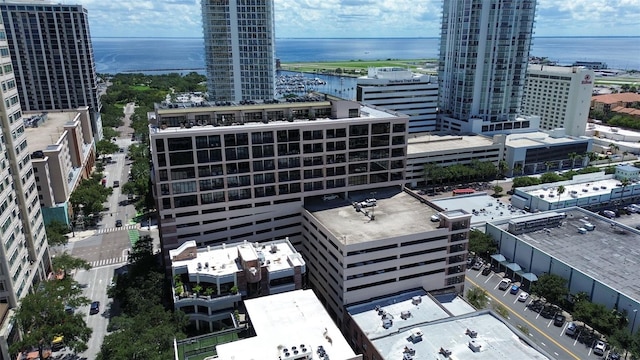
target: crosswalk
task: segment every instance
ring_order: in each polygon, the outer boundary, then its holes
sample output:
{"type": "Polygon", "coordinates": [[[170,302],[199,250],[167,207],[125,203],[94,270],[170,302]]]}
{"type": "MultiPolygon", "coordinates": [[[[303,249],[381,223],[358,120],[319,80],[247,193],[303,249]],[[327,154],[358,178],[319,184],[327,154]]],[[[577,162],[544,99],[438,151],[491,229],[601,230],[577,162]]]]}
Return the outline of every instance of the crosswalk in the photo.
{"type": "Polygon", "coordinates": [[[96,230],[95,233],[96,235],[101,234],[109,233],[117,231],[130,230],[137,229],[138,225],[136,224],[129,224],[120,227],[116,227],[104,228],[96,230]]]}
{"type": "Polygon", "coordinates": [[[98,267],[116,264],[123,264],[127,262],[128,260],[128,255],[124,256],[108,259],[99,260],[90,262],[91,267],[96,268],[94,267],[98,267]]]}

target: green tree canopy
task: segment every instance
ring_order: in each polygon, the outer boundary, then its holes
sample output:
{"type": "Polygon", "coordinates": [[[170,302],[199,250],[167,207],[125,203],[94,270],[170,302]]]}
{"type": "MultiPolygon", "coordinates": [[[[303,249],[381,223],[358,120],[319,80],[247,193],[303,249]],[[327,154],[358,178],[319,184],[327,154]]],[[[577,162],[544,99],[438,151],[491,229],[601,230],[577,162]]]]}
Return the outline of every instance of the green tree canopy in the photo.
{"type": "Polygon", "coordinates": [[[568,296],[567,280],[555,274],[544,274],[539,276],[537,281],[532,284],[531,289],[531,293],[544,298],[549,302],[554,304],[558,304],[568,296]]]}
{"type": "Polygon", "coordinates": [[[48,242],[49,245],[52,246],[66,245],[69,239],[65,236],[69,231],[69,227],[65,224],[55,220],[45,225],[45,229],[48,242]]]}
{"type": "Polygon", "coordinates": [[[110,139],[105,139],[98,141],[96,144],[96,151],[98,155],[98,156],[103,155],[112,154],[118,152],[119,148],[118,145],[117,145],[110,141],[110,139]]]}
{"type": "Polygon", "coordinates": [[[492,237],[478,230],[471,230],[469,234],[469,251],[474,253],[479,256],[486,256],[491,255],[497,252],[497,246],[495,242],[492,237]]]}
{"type": "Polygon", "coordinates": [[[477,309],[482,309],[486,307],[488,303],[488,298],[486,290],[478,287],[474,287],[466,291],[466,296],[469,303],[477,309]]]}
{"type": "Polygon", "coordinates": [[[14,354],[31,347],[37,347],[42,359],[44,349],[50,347],[54,338],[58,336],[64,336],[64,344],[75,352],[81,352],[87,349],[86,344],[90,337],[92,330],[86,325],[83,314],[65,312],[65,305],[76,307],[88,304],[89,300],[81,295],[82,291],[78,287],[76,282],[69,277],[62,280],[54,280],[42,282],[39,290],[24,297],[15,313],[15,323],[19,328],[23,335],[22,339],[11,344],[10,352],[14,354]]]}
{"type": "Polygon", "coordinates": [[[57,271],[62,271],[68,275],[71,270],[83,269],[86,270],[92,269],[89,263],[83,259],[74,257],[66,252],[61,253],[52,258],[52,264],[53,268],[57,271]]]}

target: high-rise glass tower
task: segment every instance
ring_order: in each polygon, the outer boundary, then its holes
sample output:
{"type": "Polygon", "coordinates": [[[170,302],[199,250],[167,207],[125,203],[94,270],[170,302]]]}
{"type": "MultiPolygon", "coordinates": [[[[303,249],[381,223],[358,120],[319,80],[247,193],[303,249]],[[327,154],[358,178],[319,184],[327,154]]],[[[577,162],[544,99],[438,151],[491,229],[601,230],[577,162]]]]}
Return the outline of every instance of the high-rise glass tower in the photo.
{"type": "Polygon", "coordinates": [[[0,20],[0,106],[0,152],[4,154],[0,158],[0,336],[0,359],[9,359],[8,342],[19,336],[18,326],[13,326],[12,310],[18,306],[22,298],[31,291],[38,282],[46,277],[51,267],[51,263],[42,214],[39,201],[36,180],[37,175],[32,166],[30,153],[28,149],[20,101],[8,44],[3,26],[0,20]]]}
{"type": "Polygon", "coordinates": [[[95,68],[87,11],[82,5],[66,5],[34,0],[12,0],[0,3],[0,8],[5,27],[20,98],[25,111],[65,110],[88,106],[90,111],[93,134],[98,140],[102,138],[102,127],[99,113],[101,106],[98,95],[98,79],[95,68]]]}
{"type": "Polygon", "coordinates": [[[274,0],[201,0],[202,10],[207,84],[210,100],[231,101],[273,99],[275,92],[275,45],[274,0]]]}
{"type": "Polygon", "coordinates": [[[521,102],[533,29],[536,0],[444,0],[441,33],[439,64],[439,109],[441,116],[441,127],[446,130],[465,132],[488,132],[518,129],[528,124],[516,120],[521,102]]]}

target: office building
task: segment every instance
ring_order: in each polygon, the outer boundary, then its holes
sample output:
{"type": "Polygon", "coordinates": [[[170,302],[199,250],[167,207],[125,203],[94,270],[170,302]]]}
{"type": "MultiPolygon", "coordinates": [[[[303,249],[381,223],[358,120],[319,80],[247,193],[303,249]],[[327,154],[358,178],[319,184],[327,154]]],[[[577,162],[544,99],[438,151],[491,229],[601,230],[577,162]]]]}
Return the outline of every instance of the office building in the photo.
{"type": "Polygon", "coordinates": [[[102,139],[102,127],[100,115],[101,104],[98,95],[98,79],[96,73],[89,27],[87,10],[81,5],[69,5],[44,1],[14,0],[0,3],[4,23],[19,95],[25,111],[72,110],[85,106],[89,107],[93,135],[98,140],[102,139]]]}
{"type": "Polygon", "coordinates": [[[528,360],[555,359],[542,348],[498,314],[487,310],[478,311],[454,294],[432,294],[421,289],[417,289],[377,298],[347,307],[347,327],[345,335],[357,352],[361,352],[364,359],[471,359],[490,360],[508,358],[528,360]]]}
{"type": "Polygon", "coordinates": [[[161,239],[165,256],[186,241],[195,240],[198,247],[249,240],[261,242],[288,237],[296,248],[301,243],[302,225],[301,211],[307,199],[331,193],[346,194],[352,191],[403,184],[406,158],[406,140],[407,116],[360,105],[356,102],[309,97],[286,102],[270,102],[248,105],[212,106],[204,102],[194,106],[158,105],[150,126],[153,193],[157,202],[161,239]]]}
{"type": "Polygon", "coordinates": [[[55,112],[32,114],[25,121],[25,130],[28,141],[28,151],[31,155],[39,197],[45,223],[55,221],[71,227],[69,197],[82,180],[90,177],[95,161],[94,139],[91,129],[91,121],[88,107],[83,107],[75,111],[55,112]]]}
{"type": "Polygon", "coordinates": [[[274,0],[245,0],[227,1],[201,0],[208,96],[210,100],[221,101],[262,100],[273,99],[275,95],[275,37],[274,0]]]}
{"type": "Polygon", "coordinates": [[[4,30],[0,23],[0,68],[4,70],[0,76],[0,121],[2,134],[1,151],[5,154],[0,161],[0,236],[3,246],[0,246],[0,320],[0,358],[9,360],[8,346],[11,340],[19,338],[20,333],[12,318],[14,310],[19,304],[21,299],[33,290],[33,286],[46,277],[51,265],[47,240],[36,187],[37,174],[31,164],[31,154],[28,150],[27,140],[19,97],[4,30]]]}
{"type": "Polygon", "coordinates": [[[459,292],[463,292],[471,213],[454,209],[441,211],[428,205],[424,200],[398,188],[378,189],[373,195],[369,190],[350,194],[349,200],[355,201],[355,205],[342,199],[327,201],[308,202],[303,212],[303,236],[302,253],[308,266],[309,283],[327,309],[331,317],[342,327],[345,306],[380,296],[418,288],[433,290],[447,289],[459,292]],[[360,207],[358,202],[373,196],[378,200],[376,206],[360,207]]]}
{"type": "Polygon", "coordinates": [[[443,6],[438,74],[439,88],[439,125],[441,130],[453,131],[463,133],[507,133],[536,130],[538,124],[527,119],[518,116],[523,95],[525,77],[532,35],[536,4],[535,0],[510,1],[496,0],[445,0],[443,6]]]}
{"type": "Polygon", "coordinates": [[[379,68],[369,68],[367,76],[359,77],[357,81],[357,88],[356,101],[400,112],[409,116],[409,133],[427,132],[436,130],[438,91],[438,84],[435,76],[414,73],[410,70],[394,67],[383,67],[379,68]]]}
{"type": "Polygon", "coordinates": [[[628,317],[628,330],[637,331],[639,323],[635,322],[635,313],[640,307],[640,279],[633,264],[640,254],[640,231],[578,207],[572,207],[559,210],[552,210],[514,219],[486,223],[486,231],[497,243],[500,254],[492,255],[502,269],[507,268],[507,276],[513,275],[519,282],[521,274],[532,273],[535,277],[545,273],[557,275],[567,280],[570,297],[582,292],[586,294],[589,301],[626,313],[628,317]]]}
{"type": "Polygon", "coordinates": [[[217,323],[227,321],[237,307],[242,297],[251,298],[301,289],[305,286],[306,272],[306,265],[304,260],[287,239],[260,243],[245,242],[237,244],[209,246],[198,249],[194,240],[186,242],[176,249],[170,251],[174,305],[175,310],[183,310],[199,330],[218,331],[222,329],[215,327],[217,323]]]}
{"type": "Polygon", "coordinates": [[[425,176],[425,166],[431,164],[442,167],[458,164],[471,165],[474,161],[489,162],[498,167],[499,161],[504,158],[506,136],[501,134],[492,137],[481,135],[459,135],[420,133],[408,136],[406,182],[411,187],[423,186],[427,180],[425,176]]]}
{"type": "Polygon", "coordinates": [[[545,132],[537,131],[519,134],[508,134],[505,146],[505,159],[509,172],[509,176],[527,174],[527,175],[554,171],[565,170],[582,167],[588,158],[586,154],[592,150],[592,138],[583,137],[574,137],[565,135],[564,129],[560,128],[545,132]]]}
{"type": "Polygon", "coordinates": [[[594,80],[594,71],[583,67],[568,67],[537,65],[530,65],[527,70],[522,108],[522,114],[527,115],[536,115],[540,117],[540,130],[552,130],[558,128],[564,128],[567,135],[584,137],[588,119],[594,80]]]}

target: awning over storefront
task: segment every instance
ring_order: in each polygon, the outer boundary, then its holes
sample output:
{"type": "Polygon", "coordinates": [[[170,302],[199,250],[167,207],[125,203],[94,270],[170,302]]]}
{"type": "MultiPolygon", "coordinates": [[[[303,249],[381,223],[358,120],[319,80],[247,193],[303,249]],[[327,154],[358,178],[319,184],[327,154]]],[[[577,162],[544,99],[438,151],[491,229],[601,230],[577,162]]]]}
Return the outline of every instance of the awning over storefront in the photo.
{"type": "Polygon", "coordinates": [[[509,263],[505,265],[506,267],[507,268],[515,272],[522,270],[522,268],[516,263],[509,263]]]}
{"type": "Polygon", "coordinates": [[[499,263],[507,260],[506,259],[502,254],[493,254],[495,255],[491,255],[491,258],[495,260],[499,263]]]}
{"type": "Polygon", "coordinates": [[[538,278],[535,274],[528,272],[530,273],[524,273],[521,277],[531,282],[534,282],[538,280],[538,278]]]}

